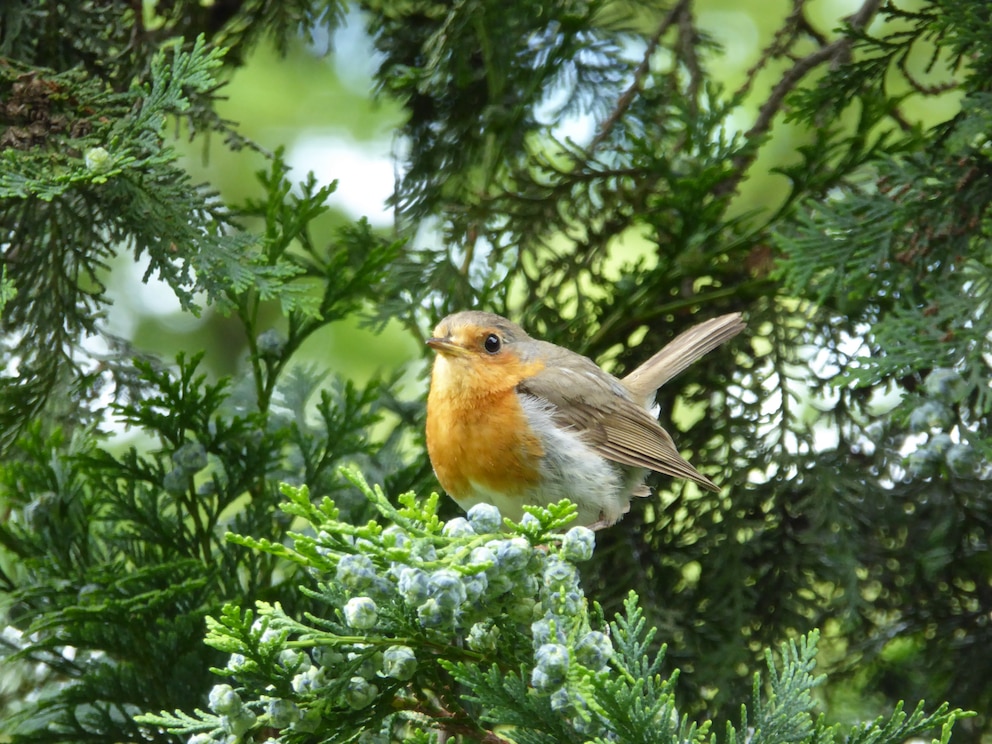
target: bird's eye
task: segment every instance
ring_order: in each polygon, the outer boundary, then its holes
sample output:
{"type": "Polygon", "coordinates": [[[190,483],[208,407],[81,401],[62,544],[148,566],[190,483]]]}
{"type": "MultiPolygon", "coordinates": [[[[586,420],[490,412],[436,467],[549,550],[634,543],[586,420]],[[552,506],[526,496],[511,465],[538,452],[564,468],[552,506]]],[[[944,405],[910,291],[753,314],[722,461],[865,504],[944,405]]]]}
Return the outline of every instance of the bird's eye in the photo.
{"type": "Polygon", "coordinates": [[[485,338],[484,347],[487,352],[491,354],[495,354],[500,350],[502,343],[498,335],[494,334],[490,334],[485,338]]]}

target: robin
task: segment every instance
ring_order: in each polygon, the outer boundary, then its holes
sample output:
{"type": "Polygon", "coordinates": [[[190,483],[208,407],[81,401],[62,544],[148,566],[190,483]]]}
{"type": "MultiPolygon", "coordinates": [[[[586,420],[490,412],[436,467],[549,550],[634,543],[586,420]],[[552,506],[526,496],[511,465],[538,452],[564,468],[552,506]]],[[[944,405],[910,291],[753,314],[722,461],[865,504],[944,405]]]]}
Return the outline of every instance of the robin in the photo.
{"type": "Polygon", "coordinates": [[[529,336],[521,327],[496,314],[468,310],[444,317],[426,343],[436,351],[427,408],[427,448],[441,487],[464,509],[483,502],[497,506],[503,515],[519,521],[524,505],[546,505],[567,497],[578,506],[578,524],[599,528],[612,525],[629,511],[631,497],[650,494],[643,482],[649,470],[690,480],[712,491],[720,490],[679,454],[672,439],[652,414],[657,389],[709,351],[735,336],[745,327],[739,313],[714,318],[688,329],[627,376],[619,380],[582,355],[529,336]]]}

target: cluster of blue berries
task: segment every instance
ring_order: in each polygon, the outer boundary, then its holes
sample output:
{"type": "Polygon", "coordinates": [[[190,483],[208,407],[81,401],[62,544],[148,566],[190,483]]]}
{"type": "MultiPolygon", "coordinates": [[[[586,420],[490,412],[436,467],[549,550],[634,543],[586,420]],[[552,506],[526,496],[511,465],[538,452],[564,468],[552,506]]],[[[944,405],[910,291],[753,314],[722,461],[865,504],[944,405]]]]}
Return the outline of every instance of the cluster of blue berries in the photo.
{"type": "Polygon", "coordinates": [[[574,663],[593,673],[605,670],[613,653],[612,643],[607,635],[599,631],[589,629],[580,612],[584,598],[579,586],[578,572],[566,558],[571,556],[583,560],[589,557],[591,547],[584,533],[573,530],[566,534],[561,555],[549,555],[543,567],[540,592],[542,615],[531,624],[534,653],[534,664],[529,681],[536,690],[551,694],[551,708],[562,713],[569,713],[584,703],[580,694],[570,693],[568,683],[570,666],[574,663]]]}
{"type": "Polygon", "coordinates": [[[973,446],[964,441],[957,441],[952,437],[956,419],[953,407],[968,395],[971,387],[955,369],[938,368],[929,373],[923,387],[929,398],[909,412],[908,423],[910,432],[927,437],[908,457],[907,465],[911,474],[924,477],[935,474],[936,470],[943,465],[955,476],[963,477],[974,476],[978,471],[981,460],[973,446]]]}
{"type": "MultiPolygon", "coordinates": [[[[193,736],[189,744],[217,743],[219,733],[231,744],[262,727],[302,734],[316,731],[323,713],[330,709],[359,711],[370,707],[383,693],[400,694],[421,663],[436,663],[439,646],[461,646],[491,661],[503,660],[500,639],[532,637],[533,666],[529,681],[536,691],[549,696],[554,710],[571,710],[583,700],[568,681],[605,670],[614,651],[608,635],[589,628],[585,600],[574,563],[590,559],[596,542],[592,530],[575,526],[563,535],[547,535],[536,516],[527,515],[516,532],[502,532],[502,518],[496,506],[476,505],[463,517],[453,519],[439,528],[419,530],[393,526],[368,533],[337,531],[329,524],[311,540],[316,554],[333,566],[333,581],[322,571],[340,631],[313,628],[311,634],[276,607],[268,607],[255,621],[259,647],[271,643],[293,693],[276,696],[273,688],[247,704],[230,685],[217,685],[210,697],[210,710],[219,718],[221,731],[193,736]],[[308,651],[304,642],[285,647],[288,636],[317,638],[308,651]],[[534,547],[540,539],[549,543],[549,547],[534,547]]],[[[237,652],[231,656],[226,670],[237,679],[258,666],[237,652]]]]}
{"type": "Polygon", "coordinates": [[[388,602],[397,595],[424,629],[446,632],[468,630],[470,643],[485,649],[487,633],[476,626],[504,613],[517,622],[529,623],[541,609],[561,615],[578,613],[584,601],[575,569],[567,561],[588,560],[594,550],[594,532],[581,526],[569,530],[562,539],[560,556],[537,549],[523,536],[491,537],[499,531],[502,521],[497,507],[486,504],[475,505],[466,516],[453,519],[442,528],[442,542],[433,538],[413,537],[397,526],[384,530],[381,543],[394,556],[382,576],[368,553],[345,554],[337,564],[335,580],[349,595],[342,612],[348,625],[357,630],[372,630],[378,618],[378,602],[388,602]],[[544,574],[546,587],[542,588],[540,578],[544,574]]]}
{"type": "Polygon", "coordinates": [[[164,489],[174,495],[180,494],[186,491],[189,486],[190,479],[206,467],[208,463],[208,457],[205,447],[197,442],[187,442],[179,447],[172,455],[173,468],[164,475],[163,482],[164,489]]]}

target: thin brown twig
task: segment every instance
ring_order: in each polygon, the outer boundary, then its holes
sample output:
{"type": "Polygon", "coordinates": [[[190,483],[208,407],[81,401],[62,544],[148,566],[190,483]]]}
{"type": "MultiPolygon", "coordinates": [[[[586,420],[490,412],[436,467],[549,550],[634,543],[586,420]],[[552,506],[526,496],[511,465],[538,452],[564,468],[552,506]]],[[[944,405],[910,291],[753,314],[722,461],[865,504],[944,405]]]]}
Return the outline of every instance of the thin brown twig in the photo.
{"type": "Polygon", "coordinates": [[[805,18],[803,11],[806,0],[793,0],[793,7],[790,13],[784,20],[782,25],[776,32],[770,43],[762,50],[757,61],[745,72],[745,79],[739,89],[735,92],[734,97],[739,98],[748,93],[760,73],[770,61],[788,55],[798,36],[801,22],[805,18]]]}
{"type": "Polygon", "coordinates": [[[702,87],[704,75],[699,59],[696,48],[698,36],[693,20],[691,9],[687,6],[678,18],[679,33],[678,40],[681,57],[689,73],[688,96],[689,111],[694,115],[698,113],[698,102],[699,92],[702,87]]]}
{"type": "Polygon", "coordinates": [[[828,43],[827,37],[814,27],[810,22],[805,13],[805,8],[803,8],[798,19],[798,31],[813,39],[816,44],[822,46],[828,43]]]}
{"type": "Polygon", "coordinates": [[[785,98],[803,77],[814,68],[825,62],[832,60],[844,51],[849,43],[847,39],[839,39],[797,61],[792,68],[785,73],[782,78],[774,87],[766,100],[759,109],[755,122],[745,135],[745,139],[753,139],[764,135],[770,127],[772,121],[780,109],[785,98]]]}
{"type": "Polygon", "coordinates": [[[439,742],[443,736],[445,740],[452,735],[465,735],[475,739],[485,744],[511,744],[510,741],[499,736],[492,731],[484,729],[480,731],[471,726],[456,722],[452,713],[439,706],[433,715],[435,721],[440,727],[439,742]],[[481,732],[483,737],[478,738],[481,732]]]}
{"type": "MultiPolygon", "coordinates": [[[[756,140],[767,134],[775,117],[781,109],[786,97],[811,70],[827,62],[841,60],[850,53],[854,41],[848,35],[828,44],[800,59],[783,75],[760,108],[754,123],[744,136],[746,140],[756,140]]],[[[746,171],[756,157],[757,149],[752,148],[734,158],[732,175],[713,191],[719,196],[732,193],[736,190],[746,171]]],[[[847,18],[847,25],[854,30],[862,30],[878,12],[883,0],[866,0],[857,12],[847,18]]]]}
{"type": "Polygon", "coordinates": [[[650,40],[640,63],[634,73],[634,78],[631,84],[619,98],[616,105],[584,152],[587,160],[607,137],[629,108],[635,97],[639,93],[650,68],[650,60],[660,44],[663,37],[687,9],[692,0],[681,0],[672,7],[662,20],[657,30],[650,40]]]}
{"type": "Polygon", "coordinates": [[[924,96],[936,96],[956,89],[960,86],[958,82],[952,80],[945,83],[939,83],[927,85],[920,81],[908,68],[908,53],[901,55],[897,63],[898,69],[902,72],[905,80],[910,87],[916,92],[924,96]]]}

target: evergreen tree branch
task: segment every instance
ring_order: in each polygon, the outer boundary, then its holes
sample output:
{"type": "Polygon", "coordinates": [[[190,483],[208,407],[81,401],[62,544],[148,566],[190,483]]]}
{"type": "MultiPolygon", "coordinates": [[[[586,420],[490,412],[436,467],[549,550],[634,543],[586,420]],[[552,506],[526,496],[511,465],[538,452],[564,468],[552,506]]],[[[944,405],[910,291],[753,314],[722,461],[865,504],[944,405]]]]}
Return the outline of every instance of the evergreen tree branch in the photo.
{"type": "MultiPolygon", "coordinates": [[[[857,36],[878,13],[883,0],[865,0],[857,11],[844,20],[848,32],[840,38],[821,46],[815,51],[796,61],[775,85],[759,108],[754,122],[744,136],[745,141],[758,144],[767,136],[775,118],[780,112],[787,97],[811,71],[827,62],[836,63],[848,57],[857,36]]],[[[734,161],[733,176],[719,187],[719,193],[731,194],[735,192],[746,171],[757,155],[757,147],[752,147],[738,155],[734,161]]]]}
{"type": "Polygon", "coordinates": [[[591,158],[629,109],[635,97],[639,95],[650,70],[651,61],[665,36],[673,26],[679,24],[686,15],[691,4],[691,0],[678,0],[666,13],[649,40],[640,62],[633,72],[632,81],[625,91],[620,95],[613,109],[601,124],[597,133],[584,151],[585,159],[591,158]]]}

